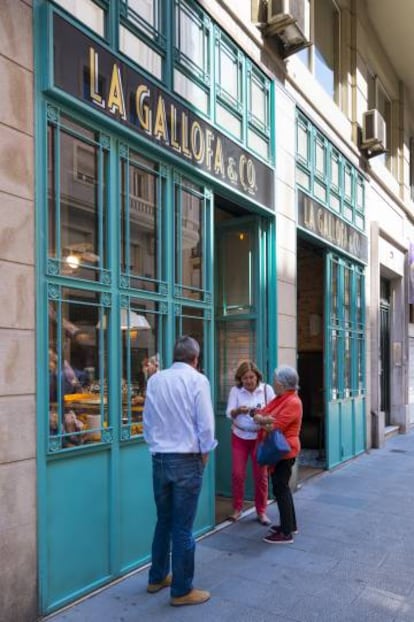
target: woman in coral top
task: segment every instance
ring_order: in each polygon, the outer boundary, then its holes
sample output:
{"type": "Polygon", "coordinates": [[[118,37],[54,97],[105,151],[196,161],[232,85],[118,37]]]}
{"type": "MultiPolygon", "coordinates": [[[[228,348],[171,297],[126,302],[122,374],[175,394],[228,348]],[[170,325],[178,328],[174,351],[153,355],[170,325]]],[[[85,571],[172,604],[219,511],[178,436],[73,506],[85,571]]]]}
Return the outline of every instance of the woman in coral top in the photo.
{"type": "Polygon", "coordinates": [[[297,393],[299,378],[295,369],[288,366],[279,366],[274,373],[274,385],[276,396],[263,408],[255,415],[254,419],[261,427],[258,443],[266,432],[276,428],[282,430],[292,450],[270,470],[274,496],[278,506],[280,518],[280,525],[273,525],[263,540],[270,544],[293,543],[293,535],[298,532],[293,498],[289,484],[293,465],[300,450],[300,441],[299,437],[302,420],[302,403],[297,393]]]}

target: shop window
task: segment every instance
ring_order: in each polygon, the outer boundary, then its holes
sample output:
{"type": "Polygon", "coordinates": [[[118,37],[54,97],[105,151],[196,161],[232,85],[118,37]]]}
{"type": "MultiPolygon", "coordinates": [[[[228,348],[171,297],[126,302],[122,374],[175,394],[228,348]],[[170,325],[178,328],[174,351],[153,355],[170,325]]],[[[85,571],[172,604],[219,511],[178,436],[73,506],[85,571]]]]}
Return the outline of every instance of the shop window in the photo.
{"type": "Polygon", "coordinates": [[[55,0],[55,2],[65,9],[69,13],[97,34],[104,38],[105,34],[105,22],[107,9],[103,8],[106,5],[101,2],[97,3],[92,0],[55,0]]]}
{"type": "Polygon", "coordinates": [[[136,298],[129,298],[129,307],[121,308],[120,315],[120,338],[122,351],[121,358],[121,378],[122,405],[121,438],[126,440],[143,434],[142,414],[145,401],[147,383],[150,377],[162,368],[162,347],[163,339],[162,322],[159,312],[159,306],[156,302],[146,301],[136,298]]]}
{"type": "Polygon", "coordinates": [[[107,226],[107,170],[108,162],[107,153],[99,143],[99,135],[86,129],[67,119],[63,118],[60,125],[49,124],[48,133],[48,202],[49,206],[48,229],[48,251],[49,255],[48,272],[52,274],[58,274],[79,279],[107,281],[108,275],[105,269],[107,262],[106,252],[107,226]]]}
{"type": "Polygon", "coordinates": [[[111,440],[111,435],[108,413],[107,346],[106,328],[108,320],[108,310],[102,306],[101,294],[88,290],[61,288],[50,284],[48,305],[49,335],[48,346],[49,368],[48,382],[49,390],[49,451],[53,452],[82,446],[88,444],[111,440]]]}
{"type": "Polygon", "coordinates": [[[179,297],[189,298],[202,301],[206,299],[206,285],[207,281],[206,266],[206,223],[207,215],[206,202],[199,188],[188,181],[184,180],[181,184],[177,184],[175,188],[175,244],[176,250],[175,271],[176,293],[179,297]]]}
{"type": "Polygon", "coordinates": [[[205,113],[209,115],[210,63],[209,45],[210,41],[210,20],[201,12],[184,0],[177,0],[175,7],[174,77],[172,86],[176,92],[205,113]]]}
{"type": "Polygon", "coordinates": [[[161,260],[162,238],[161,215],[161,182],[157,164],[143,158],[134,152],[130,152],[128,158],[121,161],[121,270],[124,286],[151,291],[159,291],[161,284],[161,260]]]}
{"type": "Polygon", "coordinates": [[[340,39],[340,12],[334,0],[312,0],[311,5],[311,32],[310,39],[314,44],[310,47],[305,49],[297,54],[307,66],[326,93],[337,103],[339,103],[340,71],[339,61],[340,39]]]}

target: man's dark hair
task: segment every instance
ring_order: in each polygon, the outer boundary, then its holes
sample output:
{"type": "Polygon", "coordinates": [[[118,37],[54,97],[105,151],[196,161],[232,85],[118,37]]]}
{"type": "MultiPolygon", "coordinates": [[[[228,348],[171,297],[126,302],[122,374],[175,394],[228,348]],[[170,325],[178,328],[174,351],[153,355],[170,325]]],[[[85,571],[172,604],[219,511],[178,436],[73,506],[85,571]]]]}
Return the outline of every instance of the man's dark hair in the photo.
{"type": "Polygon", "coordinates": [[[177,339],[174,348],[173,354],[173,358],[174,362],[179,362],[192,363],[196,357],[199,357],[200,351],[200,347],[197,341],[193,338],[187,335],[183,335],[177,339]]]}

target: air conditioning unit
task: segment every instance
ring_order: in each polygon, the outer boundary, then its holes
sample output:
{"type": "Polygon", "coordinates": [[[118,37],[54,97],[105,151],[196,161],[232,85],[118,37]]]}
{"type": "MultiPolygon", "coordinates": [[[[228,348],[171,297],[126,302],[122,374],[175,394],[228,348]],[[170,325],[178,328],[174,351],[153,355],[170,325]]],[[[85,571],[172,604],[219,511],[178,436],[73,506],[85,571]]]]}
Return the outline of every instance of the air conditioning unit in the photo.
{"type": "Polygon", "coordinates": [[[361,148],[367,151],[372,155],[376,155],[386,152],[386,124],[383,118],[377,109],[371,109],[363,113],[362,136],[361,148]]]}
{"type": "Polygon", "coordinates": [[[310,27],[309,0],[268,0],[267,5],[267,22],[263,33],[268,37],[277,36],[282,44],[282,55],[286,57],[310,45],[309,36],[310,27]]]}

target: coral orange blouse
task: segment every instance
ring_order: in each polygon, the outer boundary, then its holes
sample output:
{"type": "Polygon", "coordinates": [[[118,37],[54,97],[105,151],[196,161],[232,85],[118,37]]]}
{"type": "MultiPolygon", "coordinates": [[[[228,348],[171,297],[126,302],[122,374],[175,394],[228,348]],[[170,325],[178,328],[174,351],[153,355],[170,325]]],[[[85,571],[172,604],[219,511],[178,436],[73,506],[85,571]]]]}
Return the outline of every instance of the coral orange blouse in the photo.
{"type": "MultiPolygon", "coordinates": [[[[295,390],[289,390],[273,399],[263,408],[258,413],[273,417],[273,429],[280,429],[284,434],[292,449],[289,453],[284,456],[284,459],[294,458],[299,454],[301,446],[299,436],[301,427],[303,410],[302,402],[295,390]]],[[[258,442],[260,442],[265,434],[265,429],[260,429],[258,436],[258,442]]]]}

